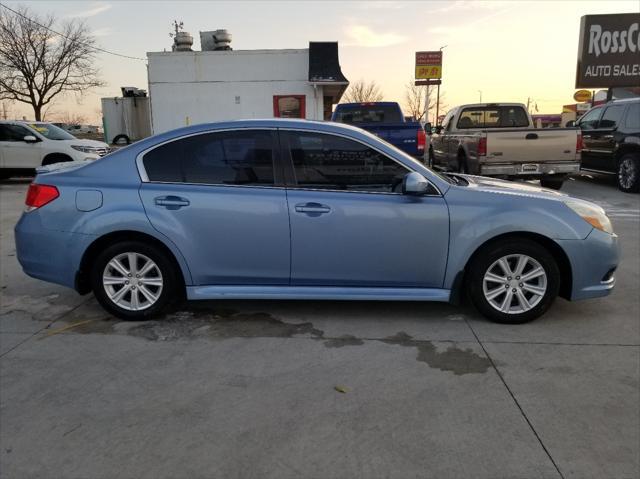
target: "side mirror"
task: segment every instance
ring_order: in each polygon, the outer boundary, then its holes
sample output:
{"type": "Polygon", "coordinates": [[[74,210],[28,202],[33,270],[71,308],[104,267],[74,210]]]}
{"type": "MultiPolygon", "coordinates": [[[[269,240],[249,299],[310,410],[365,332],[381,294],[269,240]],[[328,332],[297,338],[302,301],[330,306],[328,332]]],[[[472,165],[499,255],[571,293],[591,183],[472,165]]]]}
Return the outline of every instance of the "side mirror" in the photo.
{"type": "Polygon", "coordinates": [[[404,176],[402,184],[402,193],[406,195],[422,195],[426,194],[429,189],[429,183],[425,177],[419,173],[415,172],[410,172],[404,176]]]}
{"type": "Polygon", "coordinates": [[[38,141],[38,140],[35,136],[31,135],[27,135],[23,137],[23,141],[27,142],[28,143],[34,143],[38,141]]]}

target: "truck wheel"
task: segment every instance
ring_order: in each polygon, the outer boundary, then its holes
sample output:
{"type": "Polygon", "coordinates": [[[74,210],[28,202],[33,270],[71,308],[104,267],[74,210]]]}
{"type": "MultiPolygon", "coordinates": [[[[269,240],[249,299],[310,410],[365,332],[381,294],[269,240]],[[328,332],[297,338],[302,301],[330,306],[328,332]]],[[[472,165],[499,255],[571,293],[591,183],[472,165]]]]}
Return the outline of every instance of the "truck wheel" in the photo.
{"type": "Polygon", "coordinates": [[[131,144],[130,139],[127,135],[121,134],[116,136],[115,136],[113,140],[113,144],[120,145],[126,145],[131,144]]]}
{"type": "Polygon", "coordinates": [[[533,320],[545,313],[557,296],[560,285],[560,274],[559,269],[552,255],[538,243],[524,238],[509,238],[491,244],[485,247],[477,254],[468,268],[467,289],[474,305],[483,315],[492,321],[507,324],[519,324],[533,320]]]}
{"type": "Polygon", "coordinates": [[[469,172],[467,160],[465,153],[459,151],[457,159],[458,167],[457,171],[460,173],[467,174],[469,172]]]}
{"type": "Polygon", "coordinates": [[[637,155],[631,154],[625,154],[618,160],[617,181],[618,187],[621,191],[629,193],[640,191],[640,159],[637,155]]]}
{"type": "Polygon", "coordinates": [[[556,190],[560,190],[562,186],[565,179],[565,175],[559,176],[561,177],[555,176],[548,176],[540,178],[540,183],[542,187],[556,190]]]}
{"type": "Polygon", "coordinates": [[[45,157],[42,162],[42,166],[45,166],[57,163],[68,162],[74,161],[72,160],[74,159],[64,154],[53,153],[55,154],[50,154],[45,157]]]}

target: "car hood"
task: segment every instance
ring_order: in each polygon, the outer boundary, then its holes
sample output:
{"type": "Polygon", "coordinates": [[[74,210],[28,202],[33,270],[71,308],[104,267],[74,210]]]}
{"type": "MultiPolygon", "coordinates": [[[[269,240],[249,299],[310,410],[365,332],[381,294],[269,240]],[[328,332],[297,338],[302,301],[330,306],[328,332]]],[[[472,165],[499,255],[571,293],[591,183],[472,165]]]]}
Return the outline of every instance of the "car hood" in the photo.
{"type": "Polygon", "coordinates": [[[553,190],[529,184],[479,176],[457,174],[455,175],[464,179],[470,183],[464,187],[472,190],[502,194],[550,199],[551,200],[562,201],[567,199],[570,195],[553,190]]]}
{"type": "Polygon", "coordinates": [[[107,143],[101,141],[86,139],[74,139],[72,140],[57,140],[59,143],[66,144],[70,146],[72,145],[85,146],[97,148],[107,148],[109,147],[107,143]]]}

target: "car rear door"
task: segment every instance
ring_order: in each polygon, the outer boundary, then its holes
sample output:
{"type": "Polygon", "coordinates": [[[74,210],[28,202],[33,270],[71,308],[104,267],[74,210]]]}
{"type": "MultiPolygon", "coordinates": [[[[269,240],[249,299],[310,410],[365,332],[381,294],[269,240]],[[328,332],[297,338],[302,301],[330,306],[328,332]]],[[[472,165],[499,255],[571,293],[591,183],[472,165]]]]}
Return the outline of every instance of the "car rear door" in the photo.
{"type": "Polygon", "coordinates": [[[195,285],[288,285],[290,269],[290,239],[286,192],[281,179],[281,166],[278,159],[275,130],[255,129],[230,131],[206,132],[174,140],[145,152],[137,161],[143,177],[140,195],[151,224],[174,243],[185,257],[195,285]]]}
{"type": "Polygon", "coordinates": [[[420,197],[401,195],[402,179],[410,170],[402,164],[361,142],[333,134],[306,131],[280,130],[284,162],[290,183],[287,193],[291,224],[291,284],[295,286],[307,285],[330,286],[442,287],[448,251],[449,219],[447,205],[434,186],[432,195],[420,197]]]}

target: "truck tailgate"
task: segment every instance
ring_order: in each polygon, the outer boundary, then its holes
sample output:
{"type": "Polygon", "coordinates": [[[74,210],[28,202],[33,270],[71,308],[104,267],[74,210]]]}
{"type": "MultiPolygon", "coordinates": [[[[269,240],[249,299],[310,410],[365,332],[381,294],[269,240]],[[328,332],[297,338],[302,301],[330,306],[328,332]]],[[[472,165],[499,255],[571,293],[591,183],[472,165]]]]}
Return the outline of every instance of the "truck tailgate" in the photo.
{"type": "Polygon", "coordinates": [[[512,163],[536,163],[554,161],[577,161],[576,152],[578,129],[557,128],[557,129],[549,128],[547,129],[522,129],[486,130],[487,142],[487,150],[486,161],[493,163],[507,162],[512,163]]]}
{"type": "Polygon", "coordinates": [[[364,129],[393,145],[412,155],[418,154],[417,145],[417,133],[421,126],[417,123],[400,123],[390,124],[364,123],[355,125],[364,129]]]}

